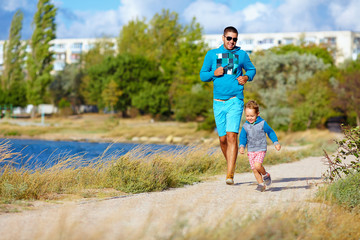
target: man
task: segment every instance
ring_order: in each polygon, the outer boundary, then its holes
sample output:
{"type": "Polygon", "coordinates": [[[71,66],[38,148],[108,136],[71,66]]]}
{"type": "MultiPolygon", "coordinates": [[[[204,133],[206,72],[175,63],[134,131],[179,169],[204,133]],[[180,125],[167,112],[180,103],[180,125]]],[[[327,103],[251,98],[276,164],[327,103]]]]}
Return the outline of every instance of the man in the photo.
{"type": "Polygon", "coordinates": [[[233,179],[238,151],[238,136],[241,118],[244,105],[243,99],[244,97],[243,93],[244,85],[247,81],[252,81],[256,73],[256,69],[250,60],[246,52],[237,47],[236,44],[238,37],[238,32],[236,28],[230,26],[225,28],[222,38],[223,44],[219,48],[208,51],[205,57],[203,65],[200,72],[200,77],[202,81],[207,82],[213,81],[213,105],[214,115],[220,142],[220,146],[227,162],[227,172],[226,183],[230,185],[234,183],[233,179]],[[243,72],[243,68],[246,72],[244,76],[243,72]]]}

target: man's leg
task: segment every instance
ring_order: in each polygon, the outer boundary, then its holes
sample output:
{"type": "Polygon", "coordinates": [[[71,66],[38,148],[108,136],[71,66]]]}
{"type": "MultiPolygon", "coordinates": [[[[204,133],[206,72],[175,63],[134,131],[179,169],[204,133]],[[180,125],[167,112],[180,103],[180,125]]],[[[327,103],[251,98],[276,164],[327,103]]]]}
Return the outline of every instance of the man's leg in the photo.
{"type": "Polygon", "coordinates": [[[226,135],[224,136],[219,137],[220,145],[220,147],[224,156],[226,160],[227,161],[228,161],[227,158],[227,137],[226,135]]]}
{"type": "Polygon", "coordinates": [[[227,161],[227,176],[231,178],[235,177],[234,176],[235,169],[237,156],[238,152],[238,146],[237,142],[238,134],[234,132],[227,132],[226,137],[227,147],[226,151],[227,161]]]}

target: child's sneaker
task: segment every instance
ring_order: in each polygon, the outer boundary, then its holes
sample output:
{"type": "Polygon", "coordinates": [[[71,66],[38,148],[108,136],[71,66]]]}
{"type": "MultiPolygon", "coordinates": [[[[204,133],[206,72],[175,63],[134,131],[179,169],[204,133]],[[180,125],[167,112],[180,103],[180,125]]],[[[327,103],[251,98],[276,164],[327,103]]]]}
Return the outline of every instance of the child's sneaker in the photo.
{"type": "Polygon", "coordinates": [[[231,185],[235,184],[234,183],[233,179],[232,178],[228,178],[227,180],[226,178],[226,184],[231,185]]]}
{"type": "Polygon", "coordinates": [[[270,186],[272,182],[271,177],[269,173],[267,173],[263,176],[263,180],[266,186],[270,186]]]}
{"type": "Polygon", "coordinates": [[[257,188],[256,189],[257,191],[264,192],[266,190],[266,186],[263,182],[262,184],[258,184],[257,188]]]}

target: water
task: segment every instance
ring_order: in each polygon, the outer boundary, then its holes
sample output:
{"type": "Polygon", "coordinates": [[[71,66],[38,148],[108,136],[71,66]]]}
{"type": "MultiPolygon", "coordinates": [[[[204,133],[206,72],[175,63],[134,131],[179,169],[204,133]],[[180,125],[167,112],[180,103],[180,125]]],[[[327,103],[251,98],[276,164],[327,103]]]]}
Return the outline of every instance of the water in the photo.
{"type": "MultiPolygon", "coordinates": [[[[78,156],[86,161],[91,162],[99,159],[107,159],[107,156],[121,156],[134,149],[139,147],[142,149],[141,153],[146,155],[160,151],[176,151],[184,148],[184,146],[170,145],[148,144],[122,143],[106,143],[84,142],[62,141],[35,140],[25,139],[0,139],[0,143],[5,141],[9,143],[11,152],[21,153],[21,155],[12,159],[11,160],[13,165],[17,167],[25,167],[30,169],[34,169],[40,167],[49,167],[70,156],[78,156]]],[[[0,166],[6,164],[1,162],[0,166]]]]}

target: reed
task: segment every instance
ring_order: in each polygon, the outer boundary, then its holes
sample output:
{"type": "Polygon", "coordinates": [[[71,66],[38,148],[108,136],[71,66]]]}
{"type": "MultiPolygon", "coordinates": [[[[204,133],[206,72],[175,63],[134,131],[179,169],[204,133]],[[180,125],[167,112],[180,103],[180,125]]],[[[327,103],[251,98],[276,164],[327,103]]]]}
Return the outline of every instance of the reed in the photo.
{"type": "MultiPolygon", "coordinates": [[[[0,162],[1,166],[0,185],[0,201],[7,203],[18,200],[43,199],[52,199],[61,198],[67,195],[77,195],[81,197],[93,197],[110,195],[115,196],[131,193],[135,193],[155,191],[160,191],[170,188],[179,187],[201,181],[209,176],[226,173],[226,162],[218,147],[214,148],[206,145],[199,145],[189,146],[181,150],[168,152],[164,151],[151,151],[142,145],[122,156],[120,152],[111,153],[107,150],[99,157],[90,161],[84,159],[83,155],[77,154],[73,155],[65,154],[59,157],[57,164],[51,166],[52,159],[43,167],[32,170],[26,166],[18,167],[11,162],[14,159],[22,157],[20,153],[11,152],[9,142],[5,141],[0,144],[0,162]]],[[[283,150],[279,152],[269,150],[264,163],[269,165],[296,161],[304,157],[313,156],[314,152],[311,147],[293,151],[283,150]]],[[[236,173],[246,172],[250,170],[246,155],[238,155],[236,173]]]]}

